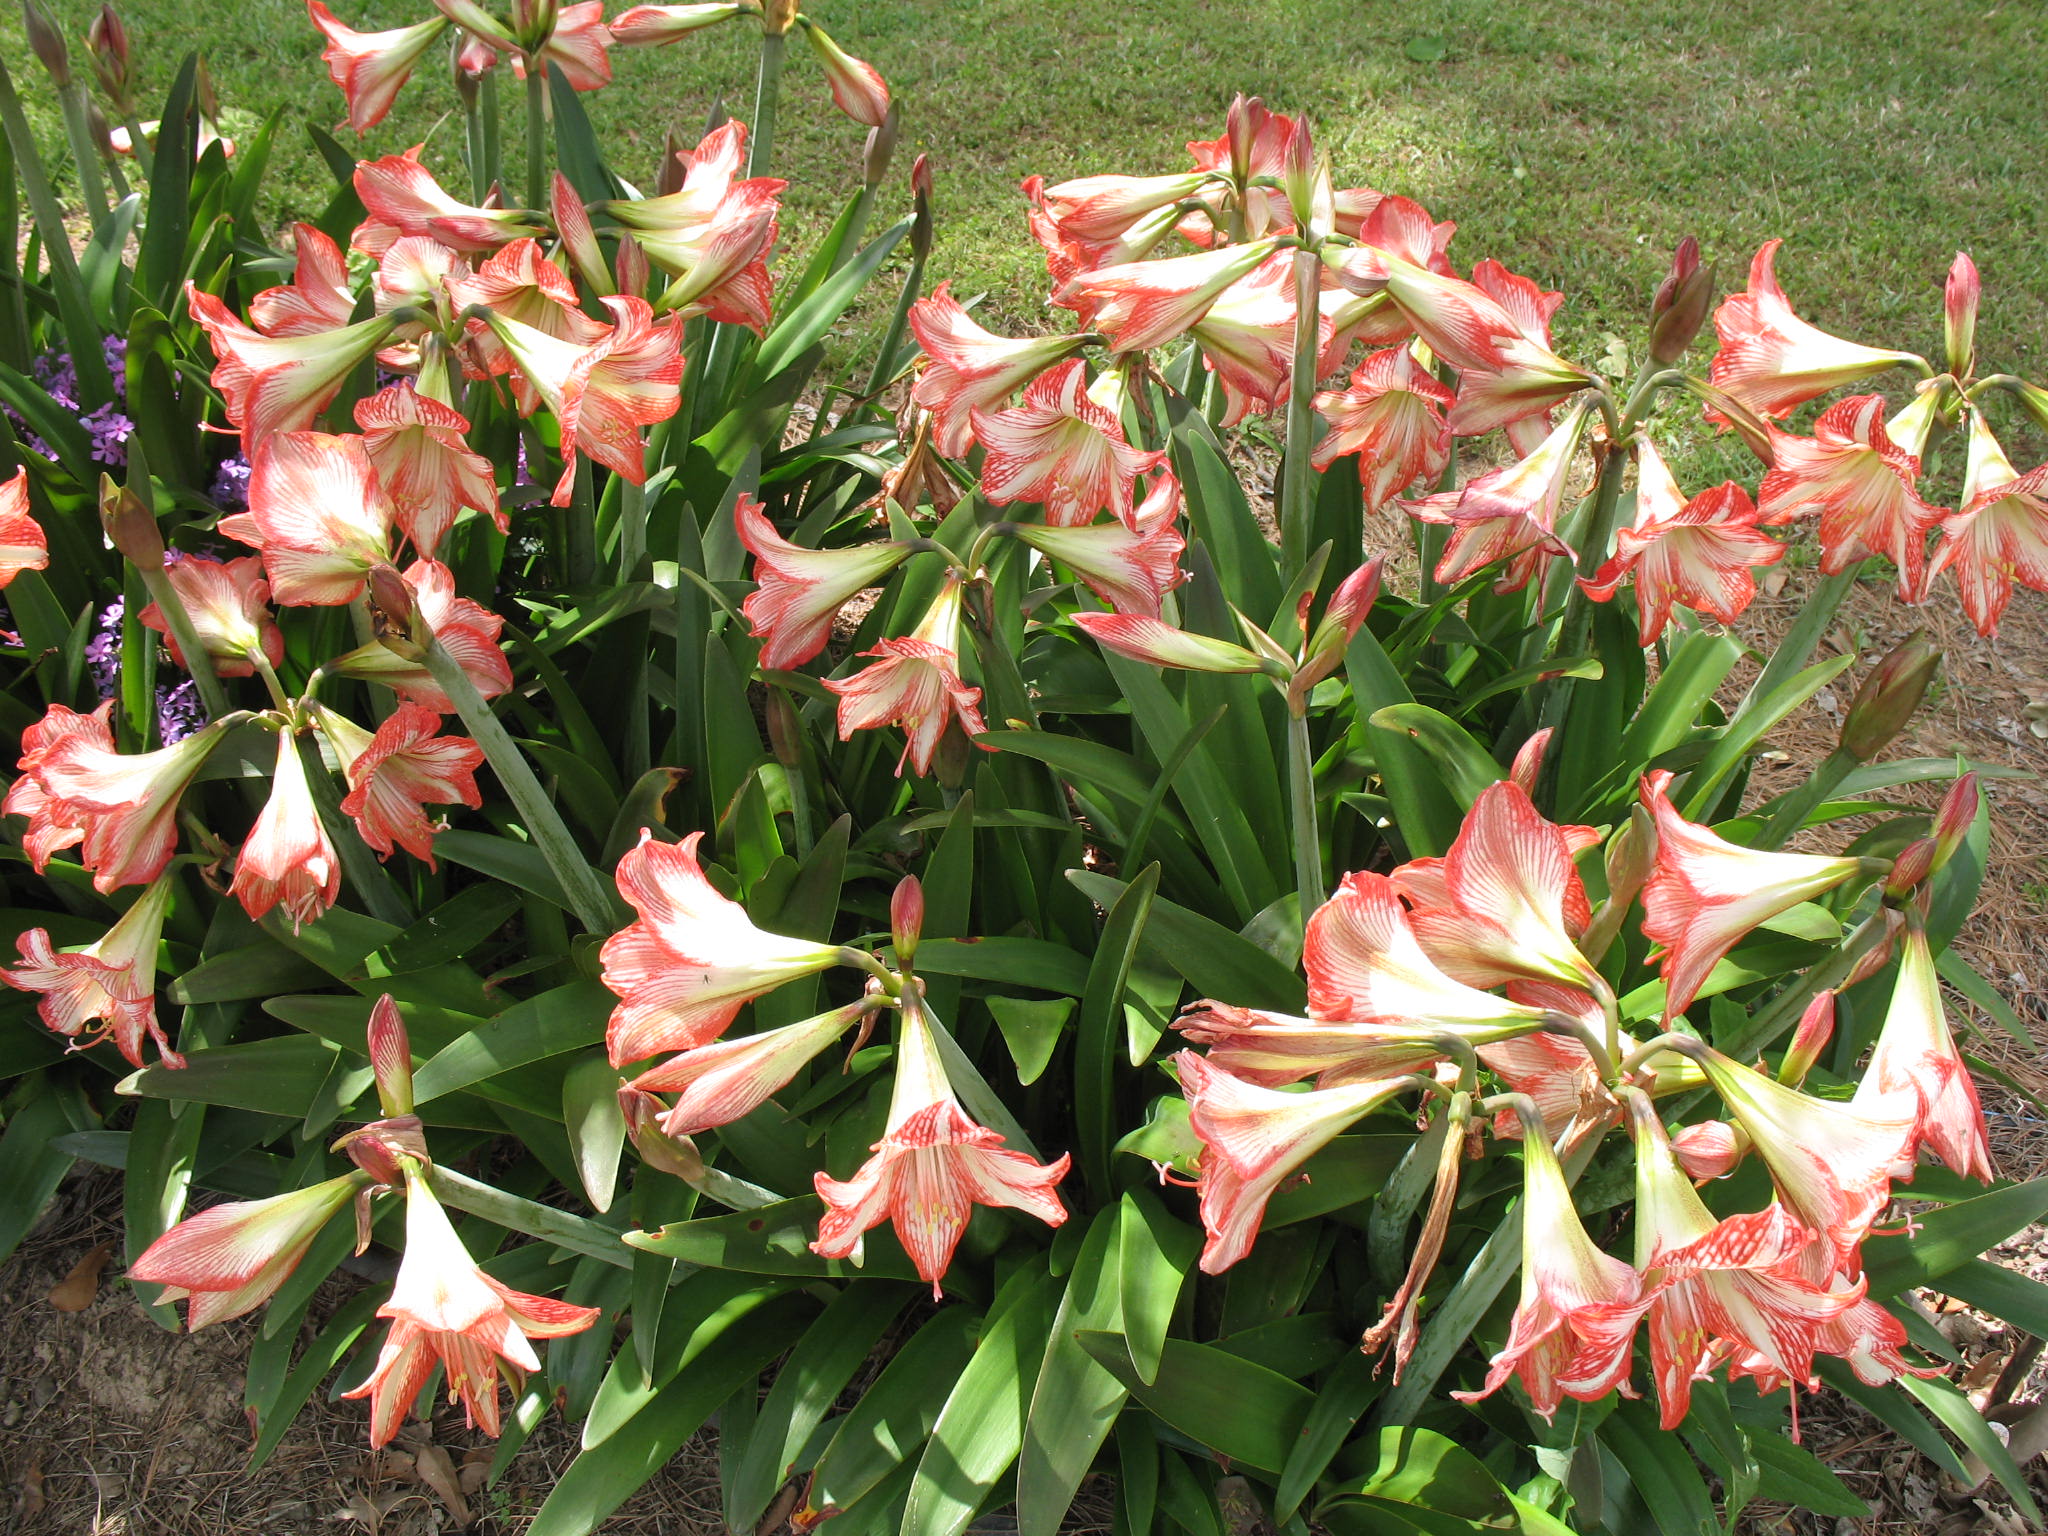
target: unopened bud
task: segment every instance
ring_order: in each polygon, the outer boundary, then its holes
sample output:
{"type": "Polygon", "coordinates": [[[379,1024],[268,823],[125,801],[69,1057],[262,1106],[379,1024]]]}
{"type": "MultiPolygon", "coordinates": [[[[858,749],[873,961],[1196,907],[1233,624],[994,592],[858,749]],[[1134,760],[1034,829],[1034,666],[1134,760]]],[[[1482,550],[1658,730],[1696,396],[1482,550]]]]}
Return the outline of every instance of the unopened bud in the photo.
{"type": "Polygon", "coordinates": [[[767,692],[765,708],[766,724],[772,752],[777,762],[786,770],[801,769],[804,759],[800,716],[786,689],[772,686],[767,692]]]}
{"type": "Polygon", "coordinates": [[[1687,1177],[1697,1180],[1719,1179],[1731,1173],[1748,1150],[1750,1140],[1740,1128],[1718,1119],[1687,1125],[1671,1136],[1671,1150],[1687,1177]]]}
{"type": "Polygon", "coordinates": [[[1703,379],[1687,376],[1683,386],[1707,406],[1709,415],[1731,428],[1767,469],[1774,466],[1775,450],[1770,427],[1764,419],[1750,408],[1703,379]]]}
{"type": "MultiPolygon", "coordinates": [[[[666,136],[664,155],[657,174],[656,196],[669,196],[681,190],[687,175],[688,165],[684,157],[685,148],[672,129],[666,136]]],[[[715,131],[724,121],[723,105],[714,105],[709,131],[715,131]]]]}
{"type": "Polygon", "coordinates": [[[51,17],[33,0],[23,0],[24,28],[29,46],[56,86],[62,89],[71,83],[68,50],[61,31],[51,17]]]}
{"type": "Polygon", "coordinates": [[[924,919],[924,898],[921,883],[915,876],[905,876],[898,883],[892,895],[890,910],[892,942],[899,965],[908,968],[913,962],[924,919]]]}
{"type": "Polygon", "coordinates": [[[112,127],[97,100],[88,98],[85,104],[85,110],[87,129],[95,148],[103,157],[111,159],[118,152],[112,136],[112,127]]]}
{"type": "Polygon", "coordinates": [[[126,110],[132,74],[132,60],[130,44],[124,25],[110,3],[104,3],[87,29],[86,40],[94,71],[101,88],[121,112],[126,110]]]}
{"type": "Polygon", "coordinates": [[[1306,232],[1313,220],[1315,196],[1314,188],[1315,160],[1311,129],[1307,117],[1303,115],[1295,119],[1282,144],[1281,186],[1297,226],[1306,232]]]}
{"type": "Polygon", "coordinates": [[[1949,371],[1959,383],[1969,378],[1974,365],[1974,337],[1981,287],[1978,271],[1968,254],[1958,252],[1947,276],[1944,297],[1945,360],[1949,371]]]}
{"type": "Polygon", "coordinates": [[[414,1107],[412,1059],[408,1032],[391,994],[381,995],[371,1012],[366,1029],[366,1044],[382,1109],[386,1116],[402,1116],[412,1114],[414,1107]]]}
{"type": "Polygon", "coordinates": [[[545,46],[554,33],[557,23],[557,0],[512,0],[511,12],[513,32],[522,46],[530,52],[536,52],[545,46]]]}
{"type": "Polygon", "coordinates": [[[1896,738],[1921,703],[1939,667],[1942,651],[1926,639],[1925,631],[1916,631],[1879,661],[1860,686],[1846,714],[1840,736],[1840,748],[1858,761],[1868,763],[1896,738]]]}
{"type": "Polygon", "coordinates": [[[1898,855],[1884,881],[1884,894],[1889,901],[1902,901],[1933,875],[1936,843],[1930,838],[1921,838],[1907,845],[1898,855]]]}
{"type": "Polygon", "coordinates": [[[1655,861],[1656,851],[1655,823],[1653,817],[1640,803],[1632,808],[1629,822],[1610,839],[1605,858],[1605,873],[1610,902],[1625,908],[1641,890],[1655,861]]]}
{"type": "Polygon", "coordinates": [[[428,636],[422,633],[414,592],[394,567],[387,563],[370,567],[367,577],[372,619],[377,638],[384,646],[405,659],[416,661],[424,658],[428,636]]]}
{"type": "Polygon", "coordinates": [[[159,572],[164,564],[165,546],[157,521],[131,489],[114,485],[110,477],[103,474],[101,479],[100,512],[103,529],[110,544],[141,571],[159,572]]]}
{"type": "Polygon", "coordinates": [[[647,288],[652,271],[644,250],[632,236],[620,233],[614,259],[614,272],[617,293],[642,296],[647,288]]]}
{"type": "Polygon", "coordinates": [[[1705,321],[1713,299],[1715,283],[1712,270],[1701,264],[1697,240],[1688,235],[1679,244],[1668,272],[1652,300],[1649,355],[1657,365],[1670,366],[1682,357],[1705,321]]]}
{"type": "Polygon", "coordinates": [[[197,56],[194,92],[194,98],[201,118],[210,123],[219,123],[221,114],[218,93],[203,52],[197,56]]]}
{"type": "Polygon", "coordinates": [[[2010,378],[2004,382],[2033,420],[2037,427],[2048,432],[2048,391],[2018,378],[2010,378]]]}
{"type": "Polygon", "coordinates": [[[1836,1011],[1834,991],[1824,991],[1810,1001],[1803,1012],[1792,1041],[1780,1066],[1778,1077],[1780,1082],[1796,1087],[1804,1081],[1834,1034],[1836,1011]]]}
{"type": "Polygon", "coordinates": [[[1980,808],[1981,794],[1978,775],[1971,771],[1958,779],[1945,794],[1934,821],[1935,857],[1934,866],[1937,870],[1947,863],[1975,823],[1980,808]]]}
{"type": "Polygon", "coordinates": [[[870,130],[866,138],[863,155],[863,184],[871,190],[880,186],[886,178],[899,139],[900,110],[893,100],[881,123],[870,130]]]}
{"type": "Polygon", "coordinates": [[[913,253],[917,260],[922,261],[929,257],[933,236],[933,219],[932,208],[933,178],[927,154],[919,154],[914,162],[910,177],[914,203],[914,218],[910,237],[913,253]]]}
{"type": "Polygon", "coordinates": [[[693,1140],[686,1136],[674,1136],[660,1128],[659,1119],[666,1106],[653,1094],[629,1087],[621,1087],[618,1096],[628,1135],[637,1155],[650,1167],[694,1183],[704,1178],[705,1166],[693,1140]]]}

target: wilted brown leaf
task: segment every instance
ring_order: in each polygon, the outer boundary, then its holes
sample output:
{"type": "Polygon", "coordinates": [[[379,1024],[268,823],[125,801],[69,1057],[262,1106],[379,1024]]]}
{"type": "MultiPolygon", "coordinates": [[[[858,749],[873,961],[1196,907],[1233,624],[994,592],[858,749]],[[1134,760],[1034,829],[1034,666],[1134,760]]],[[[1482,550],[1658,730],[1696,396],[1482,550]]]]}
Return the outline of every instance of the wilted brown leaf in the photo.
{"type": "Polygon", "coordinates": [[[88,1309],[97,1297],[101,1275],[111,1257],[115,1244],[110,1241],[100,1245],[83,1256],[48,1295],[49,1303],[59,1311],[75,1313],[88,1309]]]}

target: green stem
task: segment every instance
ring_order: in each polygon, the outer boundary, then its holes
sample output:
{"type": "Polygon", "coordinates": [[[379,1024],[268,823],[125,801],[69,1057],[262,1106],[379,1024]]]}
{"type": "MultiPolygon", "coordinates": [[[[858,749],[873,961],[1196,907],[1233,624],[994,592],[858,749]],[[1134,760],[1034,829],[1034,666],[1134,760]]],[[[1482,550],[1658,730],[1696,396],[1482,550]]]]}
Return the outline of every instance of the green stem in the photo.
{"type": "Polygon", "coordinates": [[[480,113],[482,118],[484,187],[486,192],[501,181],[503,172],[502,134],[496,75],[496,70],[486,70],[480,82],[480,113]]]}
{"type": "Polygon", "coordinates": [[[1433,1183],[1450,1116],[1439,1114],[1411,1145],[1374,1202],[1367,1225],[1368,1256],[1374,1278],[1381,1288],[1391,1292],[1401,1281],[1409,1225],[1433,1183]]]}
{"type": "Polygon", "coordinates": [[[1317,378],[1319,332],[1318,261],[1313,251],[1299,250],[1294,257],[1294,289],[1297,312],[1285,430],[1280,516],[1283,579],[1290,579],[1306,566],[1314,508],[1315,479],[1310,464],[1315,422],[1312,400],[1317,378]]]}
{"type": "MultiPolygon", "coordinates": [[[[355,824],[341,809],[342,796],[336,793],[332,777],[318,755],[305,771],[314,804],[340,860],[345,875],[370,916],[403,929],[411,924],[415,915],[389,873],[360,836],[355,824]]],[[[303,763],[305,747],[295,741],[293,749],[300,752],[303,763]]]]}
{"type": "Polygon", "coordinates": [[[571,505],[567,510],[565,533],[565,567],[570,587],[580,589],[594,585],[597,576],[596,515],[591,462],[587,456],[579,455],[576,462],[571,505]]]}
{"type": "MultiPolygon", "coordinates": [[[[1628,457],[1619,446],[1611,446],[1596,483],[1594,499],[1578,555],[1576,575],[1591,578],[1605,562],[1607,548],[1613,537],[1628,457]]],[[[1591,630],[1592,601],[1575,581],[1568,595],[1556,639],[1549,651],[1552,657],[1567,657],[1581,654],[1591,630]]],[[[1547,685],[1541,716],[1541,725],[1554,728],[1562,723],[1572,693],[1573,679],[1556,679],[1547,685]]]]}
{"type": "Polygon", "coordinates": [[[1795,1024],[1812,998],[1845,982],[1868,953],[1886,938],[1888,924],[1884,912],[1876,912],[1860,924],[1828,959],[1805,973],[1795,984],[1777,997],[1764,1012],[1755,1016],[1717,1047],[1729,1056],[1742,1061],[1767,1048],[1795,1024]]]}
{"type": "Polygon", "coordinates": [[[591,868],[527,760],[459,664],[437,639],[427,638],[422,659],[434,681],[448,697],[505,788],[526,831],[547,860],[578,919],[592,934],[607,935],[623,924],[624,916],[617,898],[606,891],[596,871],[591,868]]]}
{"type": "Polygon", "coordinates": [[[887,386],[890,378],[889,365],[900,344],[907,321],[908,310],[920,294],[925,265],[924,258],[914,259],[900,293],[888,327],[874,361],[863,397],[870,402],[887,386]]]}
{"type": "Polygon", "coordinates": [[[648,512],[644,485],[622,480],[620,487],[621,498],[619,551],[617,567],[618,578],[622,583],[631,579],[645,554],[648,512]]]}
{"type": "Polygon", "coordinates": [[[93,142],[88,124],[85,89],[79,81],[75,80],[60,89],[59,98],[67,136],[79,178],[82,199],[88,219],[95,226],[110,210],[98,152],[93,142]]]}
{"type": "Polygon", "coordinates": [[[218,720],[228,712],[229,706],[225,690],[215,672],[210,655],[206,650],[177,591],[161,567],[154,571],[138,566],[137,571],[145,588],[163,616],[193,681],[209,720],[218,720]]]}
{"type": "Polygon", "coordinates": [[[748,177],[759,177],[767,173],[775,131],[780,78],[785,58],[786,35],[763,32],[757,77],[757,98],[750,140],[748,177]]]}
{"type": "Polygon", "coordinates": [[[153,161],[154,151],[143,132],[140,120],[130,111],[123,119],[123,125],[129,133],[131,146],[144,183],[148,183],[153,178],[153,161]]]}
{"type": "Polygon", "coordinates": [[[526,93],[525,142],[526,164],[526,208],[536,210],[548,208],[547,143],[547,77],[545,61],[529,59],[525,81],[526,93]]]}
{"type": "Polygon", "coordinates": [[[1296,879],[1301,916],[1304,921],[1322,904],[1324,897],[1319,830],[1313,778],[1313,756],[1306,715],[1290,715],[1288,729],[1288,778],[1296,879]]]}
{"type": "Polygon", "coordinates": [[[1784,796],[1761,835],[1751,846],[1761,849],[1777,849],[1802,828],[1808,815],[1825,800],[1860,763],[1854,755],[1838,747],[1796,788],[1784,796]]]}

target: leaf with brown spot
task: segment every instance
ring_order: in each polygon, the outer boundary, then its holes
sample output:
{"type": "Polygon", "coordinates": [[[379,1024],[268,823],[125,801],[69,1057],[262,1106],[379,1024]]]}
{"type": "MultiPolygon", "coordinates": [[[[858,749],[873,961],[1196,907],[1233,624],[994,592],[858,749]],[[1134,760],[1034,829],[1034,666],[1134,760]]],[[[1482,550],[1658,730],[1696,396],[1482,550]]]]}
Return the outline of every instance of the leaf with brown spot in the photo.
{"type": "Polygon", "coordinates": [[[110,1259],[115,1245],[111,1241],[102,1244],[85,1254],[49,1293],[48,1300],[56,1310],[72,1313],[82,1312],[91,1306],[97,1297],[101,1275],[110,1259]]]}

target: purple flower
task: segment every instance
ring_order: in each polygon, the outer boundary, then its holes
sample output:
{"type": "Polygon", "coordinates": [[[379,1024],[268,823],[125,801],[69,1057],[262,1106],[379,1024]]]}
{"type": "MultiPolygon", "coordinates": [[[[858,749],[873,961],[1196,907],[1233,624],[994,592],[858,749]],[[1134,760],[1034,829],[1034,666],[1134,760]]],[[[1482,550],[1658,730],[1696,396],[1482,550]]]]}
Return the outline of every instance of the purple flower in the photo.
{"type": "Polygon", "coordinates": [[[81,423],[91,435],[91,453],[96,462],[111,466],[125,466],[127,457],[125,444],[134,431],[133,421],[110,403],[82,416],[81,423]]]}
{"type": "Polygon", "coordinates": [[[250,462],[240,454],[234,454],[222,462],[217,470],[209,492],[210,499],[225,511],[234,512],[246,510],[248,503],[248,490],[252,469],[250,462]]]}
{"type": "Polygon", "coordinates": [[[157,692],[157,712],[159,732],[163,745],[171,745],[195,733],[206,723],[206,716],[193,681],[189,678],[173,686],[159,688],[157,692]]]}
{"type": "Polygon", "coordinates": [[[102,699],[114,697],[117,691],[121,662],[121,629],[124,612],[124,600],[117,598],[102,611],[95,622],[95,632],[85,648],[85,660],[97,692],[102,699]]]}

